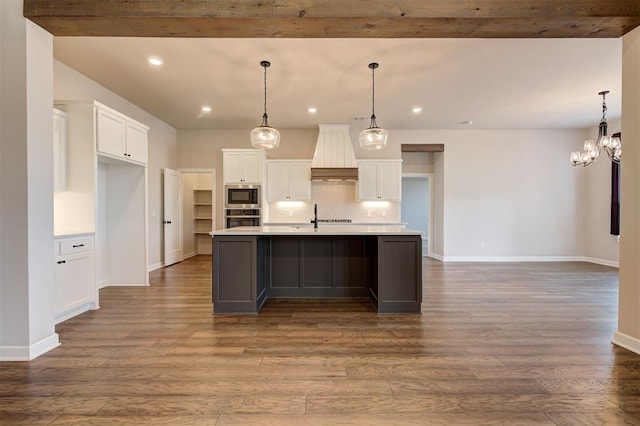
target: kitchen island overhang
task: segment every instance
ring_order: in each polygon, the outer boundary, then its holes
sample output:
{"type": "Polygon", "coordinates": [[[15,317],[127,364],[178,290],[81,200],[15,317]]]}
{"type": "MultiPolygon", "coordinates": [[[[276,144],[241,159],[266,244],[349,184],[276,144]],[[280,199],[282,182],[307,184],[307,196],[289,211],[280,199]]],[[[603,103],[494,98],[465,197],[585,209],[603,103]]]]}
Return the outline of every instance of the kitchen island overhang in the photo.
{"type": "Polygon", "coordinates": [[[378,313],[401,314],[421,314],[422,288],[422,241],[420,231],[406,230],[401,226],[349,226],[312,228],[303,226],[265,226],[261,227],[237,227],[212,232],[213,255],[212,292],[214,314],[257,314],[267,298],[368,298],[378,313]]]}

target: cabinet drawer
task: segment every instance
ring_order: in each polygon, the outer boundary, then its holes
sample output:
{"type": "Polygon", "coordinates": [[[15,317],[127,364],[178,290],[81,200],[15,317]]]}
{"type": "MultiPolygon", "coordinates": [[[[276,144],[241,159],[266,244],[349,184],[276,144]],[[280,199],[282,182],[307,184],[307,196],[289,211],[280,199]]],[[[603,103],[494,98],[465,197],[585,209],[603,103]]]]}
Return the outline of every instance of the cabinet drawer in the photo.
{"type": "Polygon", "coordinates": [[[93,250],[93,241],[91,237],[83,237],[77,238],[69,239],[58,241],[58,255],[65,255],[89,251],[93,250]]]}

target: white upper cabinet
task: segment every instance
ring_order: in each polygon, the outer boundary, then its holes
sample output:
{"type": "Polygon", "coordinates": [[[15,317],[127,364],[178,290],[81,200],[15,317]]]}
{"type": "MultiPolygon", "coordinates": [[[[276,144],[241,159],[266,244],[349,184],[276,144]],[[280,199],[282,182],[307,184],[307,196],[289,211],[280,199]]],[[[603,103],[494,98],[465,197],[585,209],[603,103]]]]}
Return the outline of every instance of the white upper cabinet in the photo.
{"type": "Polygon", "coordinates": [[[401,201],[401,186],[402,160],[360,160],[358,170],[358,201],[401,201]]]}
{"type": "Polygon", "coordinates": [[[97,151],[101,154],[106,154],[121,159],[146,164],[148,160],[148,128],[122,114],[96,103],[96,123],[97,151]]]}
{"type": "Polygon", "coordinates": [[[67,135],[67,114],[64,112],[55,108],[53,110],[53,132],[54,151],[53,155],[54,167],[54,189],[64,191],[66,188],[66,157],[67,135]]]}
{"type": "Polygon", "coordinates": [[[246,149],[247,150],[239,149],[235,150],[231,149],[223,149],[223,178],[225,184],[261,184],[263,180],[263,172],[265,155],[264,151],[260,150],[246,149]]]}
{"type": "Polygon", "coordinates": [[[275,160],[267,162],[267,200],[271,202],[278,201],[303,201],[311,199],[311,188],[310,173],[311,161],[281,161],[275,160]]]}
{"type": "Polygon", "coordinates": [[[146,164],[148,161],[148,132],[146,128],[131,122],[127,122],[126,127],[126,155],[132,160],[146,164]]]}

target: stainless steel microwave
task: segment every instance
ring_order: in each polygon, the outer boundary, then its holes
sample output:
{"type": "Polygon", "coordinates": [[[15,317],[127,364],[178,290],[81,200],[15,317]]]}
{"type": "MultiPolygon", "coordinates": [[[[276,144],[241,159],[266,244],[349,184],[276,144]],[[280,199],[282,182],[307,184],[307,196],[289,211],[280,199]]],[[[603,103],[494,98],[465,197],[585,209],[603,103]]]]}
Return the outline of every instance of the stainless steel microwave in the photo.
{"type": "Polygon", "coordinates": [[[261,194],[260,185],[225,185],[225,208],[259,208],[260,206],[261,194]]]}

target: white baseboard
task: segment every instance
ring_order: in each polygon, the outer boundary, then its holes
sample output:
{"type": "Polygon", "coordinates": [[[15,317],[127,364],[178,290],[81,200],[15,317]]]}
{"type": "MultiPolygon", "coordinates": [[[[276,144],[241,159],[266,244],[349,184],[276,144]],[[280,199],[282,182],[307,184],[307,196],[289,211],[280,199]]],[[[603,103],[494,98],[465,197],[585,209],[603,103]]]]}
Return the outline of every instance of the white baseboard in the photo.
{"type": "Polygon", "coordinates": [[[54,320],[55,324],[58,324],[69,319],[86,312],[90,310],[96,310],[100,308],[97,302],[90,301],[92,302],[87,302],[72,309],[65,312],[59,314],[55,316],[54,320]]]}
{"type": "Polygon", "coordinates": [[[187,259],[188,258],[193,257],[197,255],[197,252],[193,251],[195,252],[193,252],[183,255],[183,260],[187,259]]]}
{"type": "Polygon", "coordinates": [[[58,334],[54,333],[53,334],[29,346],[0,346],[0,361],[30,361],[43,354],[59,346],[60,344],[58,334]]]}
{"type": "Polygon", "coordinates": [[[437,260],[442,261],[444,261],[444,256],[440,254],[436,253],[432,253],[432,257],[437,260]]]}
{"type": "Polygon", "coordinates": [[[149,265],[148,270],[150,272],[160,268],[164,266],[164,264],[163,262],[159,262],[151,265],[149,265]]]}
{"type": "Polygon", "coordinates": [[[612,343],[618,346],[622,347],[631,351],[635,353],[640,354],[640,339],[636,338],[620,332],[616,331],[613,338],[612,343]]]}
{"type": "Polygon", "coordinates": [[[614,267],[619,267],[619,262],[581,256],[444,256],[437,254],[433,254],[433,257],[444,262],[586,262],[604,265],[614,267]]]}
{"type": "Polygon", "coordinates": [[[584,257],[570,256],[444,256],[443,261],[448,262],[556,262],[579,261],[584,261],[584,257]]]}
{"type": "Polygon", "coordinates": [[[107,280],[99,280],[97,283],[97,288],[100,289],[107,287],[109,284],[107,280]]]}
{"type": "Polygon", "coordinates": [[[150,286],[150,284],[144,283],[125,283],[127,284],[119,283],[109,283],[109,286],[112,287],[118,286],[125,287],[133,287],[150,286]]]}
{"type": "Polygon", "coordinates": [[[617,261],[611,261],[603,259],[594,258],[588,257],[584,257],[584,261],[592,263],[597,264],[619,268],[619,262],[617,261]]]}

